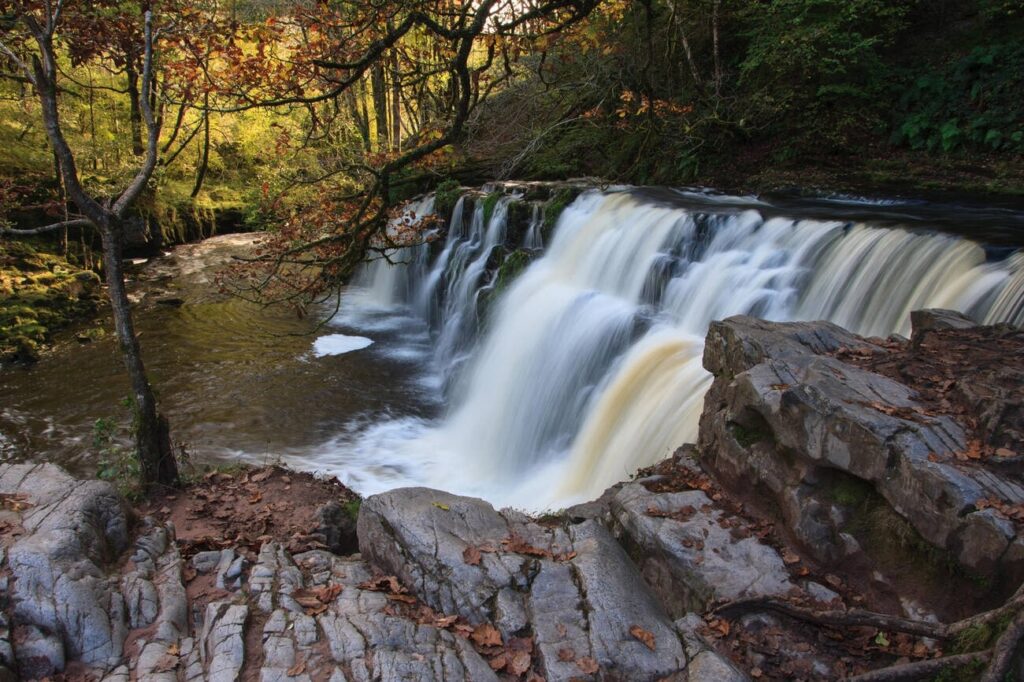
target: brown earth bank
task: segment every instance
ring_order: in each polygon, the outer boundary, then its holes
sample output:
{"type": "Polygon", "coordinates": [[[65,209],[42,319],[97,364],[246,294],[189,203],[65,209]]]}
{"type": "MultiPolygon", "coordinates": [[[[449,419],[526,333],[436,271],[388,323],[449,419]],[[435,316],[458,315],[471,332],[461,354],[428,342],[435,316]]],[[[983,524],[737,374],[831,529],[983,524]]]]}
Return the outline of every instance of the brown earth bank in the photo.
{"type": "Polygon", "coordinates": [[[338,482],[272,466],[210,471],[180,489],[159,491],[133,510],[107,482],[75,480],[53,465],[0,464],[0,600],[0,679],[103,680],[636,680],[1017,679],[1023,619],[1019,475],[993,463],[1017,457],[1020,433],[1017,329],[976,327],[954,312],[915,312],[913,339],[863,339],[827,323],[772,323],[741,316],[712,324],[703,361],[716,378],[705,404],[699,442],[605,492],[598,500],[537,518],[437,490],[407,487],[361,500],[338,482]]]}

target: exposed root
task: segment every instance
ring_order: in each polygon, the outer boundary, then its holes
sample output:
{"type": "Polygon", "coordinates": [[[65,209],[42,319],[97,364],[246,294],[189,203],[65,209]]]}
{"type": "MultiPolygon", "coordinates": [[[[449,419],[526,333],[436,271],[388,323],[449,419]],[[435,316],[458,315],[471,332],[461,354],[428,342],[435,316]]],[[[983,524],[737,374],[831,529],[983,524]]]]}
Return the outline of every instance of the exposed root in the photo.
{"type": "Polygon", "coordinates": [[[757,597],[729,602],[717,608],[714,613],[719,616],[751,612],[773,611],[800,620],[818,625],[841,626],[862,626],[875,627],[883,630],[901,632],[913,635],[941,639],[948,638],[947,629],[943,624],[909,619],[857,609],[843,610],[818,610],[797,606],[785,601],[769,597],[757,597]]]}
{"type": "Polygon", "coordinates": [[[895,665],[848,678],[853,682],[889,682],[927,679],[944,670],[961,668],[974,663],[987,663],[981,682],[997,682],[1004,679],[1024,637],[1024,584],[1004,605],[950,624],[946,624],[910,619],[858,609],[840,610],[818,610],[800,606],[780,599],[764,597],[737,600],[719,606],[714,613],[720,616],[734,617],[742,613],[757,612],[773,612],[812,624],[824,626],[874,627],[884,631],[896,632],[942,640],[949,640],[972,628],[989,625],[1012,616],[1013,620],[990,649],[895,665]]]}
{"type": "Polygon", "coordinates": [[[848,682],[900,682],[931,679],[943,670],[958,669],[976,662],[985,662],[991,658],[991,651],[982,651],[939,658],[892,666],[848,678],[848,682]]]}

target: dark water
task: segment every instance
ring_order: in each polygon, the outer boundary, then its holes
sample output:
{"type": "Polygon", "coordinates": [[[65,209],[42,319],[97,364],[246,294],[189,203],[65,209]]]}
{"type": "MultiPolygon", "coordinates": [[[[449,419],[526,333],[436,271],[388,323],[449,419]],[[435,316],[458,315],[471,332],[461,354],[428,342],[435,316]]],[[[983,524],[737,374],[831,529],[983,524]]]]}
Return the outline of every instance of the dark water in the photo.
{"type": "MultiPolygon", "coordinates": [[[[171,421],[173,439],[185,444],[198,462],[271,461],[289,451],[300,450],[336,435],[346,423],[374,421],[384,416],[431,416],[438,410],[437,395],[420,361],[428,342],[422,323],[387,312],[360,309],[358,316],[317,327],[332,310],[325,306],[302,319],[289,310],[262,308],[246,302],[213,294],[212,276],[222,261],[239,251],[247,238],[238,234],[183,248],[183,255],[143,270],[150,282],[141,287],[153,297],[154,280],[185,302],[179,307],[143,302],[137,309],[137,324],[148,370],[162,408],[171,421]],[[312,350],[316,338],[341,332],[369,337],[375,344],[346,354],[318,357],[312,350]]],[[[82,475],[95,474],[99,457],[92,445],[95,420],[112,417],[125,426],[129,417],[121,402],[128,393],[128,383],[110,333],[98,341],[80,346],[71,338],[32,367],[0,367],[0,457],[6,460],[28,458],[55,461],[82,475]]]]}

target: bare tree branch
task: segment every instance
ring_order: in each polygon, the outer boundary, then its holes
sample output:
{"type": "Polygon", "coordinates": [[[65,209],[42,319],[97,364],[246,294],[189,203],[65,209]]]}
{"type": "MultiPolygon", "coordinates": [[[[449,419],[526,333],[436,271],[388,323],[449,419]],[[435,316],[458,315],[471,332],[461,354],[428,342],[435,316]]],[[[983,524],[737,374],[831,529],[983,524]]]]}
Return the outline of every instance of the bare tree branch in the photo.
{"type": "Polygon", "coordinates": [[[52,232],[63,228],[80,227],[88,227],[92,226],[92,222],[86,218],[77,218],[56,223],[41,227],[35,228],[20,229],[4,227],[0,224],[0,234],[7,234],[17,236],[29,236],[42,234],[52,232]]]}

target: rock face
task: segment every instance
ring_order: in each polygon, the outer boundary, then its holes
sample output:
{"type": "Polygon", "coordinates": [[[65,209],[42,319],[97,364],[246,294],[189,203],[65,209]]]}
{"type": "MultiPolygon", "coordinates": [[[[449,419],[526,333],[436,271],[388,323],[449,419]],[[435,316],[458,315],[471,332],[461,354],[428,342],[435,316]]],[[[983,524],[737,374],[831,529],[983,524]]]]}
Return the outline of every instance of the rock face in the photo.
{"type": "MultiPolygon", "coordinates": [[[[1024,544],[1009,521],[974,505],[980,499],[993,498],[1017,505],[1024,500],[1024,489],[1011,479],[996,477],[982,468],[961,466],[955,456],[967,448],[965,431],[950,417],[927,414],[909,388],[888,378],[860,369],[828,355],[843,347],[859,353],[882,352],[876,345],[828,323],[771,323],[747,317],[736,317],[711,324],[703,364],[716,378],[706,398],[700,428],[701,461],[727,486],[767,493],[799,540],[821,561],[837,562],[858,547],[848,530],[851,519],[839,493],[859,486],[879,496],[929,543],[947,551],[972,573],[990,577],[1000,573],[1012,583],[1024,577],[1024,544]]],[[[917,316],[915,336],[936,322],[917,316]]]]}
{"type": "Polygon", "coordinates": [[[639,481],[622,486],[611,499],[609,509],[613,527],[622,541],[631,548],[644,577],[673,617],[681,617],[688,613],[704,611],[715,602],[754,596],[784,596],[798,588],[791,583],[782,559],[776,551],[751,536],[737,536],[724,521],[727,514],[714,506],[706,494],[698,490],[659,494],[651,493],[639,481]]]}
{"type": "Polygon", "coordinates": [[[126,603],[105,568],[128,547],[128,508],[111,485],[97,481],[79,482],[54,465],[9,465],[0,469],[0,493],[13,496],[15,507],[22,510],[11,520],[25,530],[23,536],[11,545],[7,553],[7,565],[11,572],[10,599],[17,633],[31,641],[31,646],[20,646],[16,653],[18,666],[31,675],[42,677],[62,668],[65,659],[78,659],[90,665],[112,665],[121,659],[126,632],[126,603]]]}
{"type": "Polygon", "coordinates": [[[173,526],[132,518],[126,505],[108,483],[78,481],[51,465],[0,465],[1,520],[9,530],[0,546],[0,563],[12,578],[0,577],[0,679],[39,679],[59,673],[70,664],[104,682],[150,681],[321,680],[497,680],[494,667],[506,666],[521,678],[532,669],[549,679],[736,680],[745,679],[699,637],[700,619],[674,622],[611,533],[596,520],[555,527],[542,526],[514,512],[499,513],[484,502],[424,489],[398,490],[366,501],[359,522],[365,556],[341,557],[319,549],[293,556],[278,542],[266,541],[256,556],[239,547],[196,553],[186,565],[178,551],[173,526]],[[474,626],[500,641],[477,641],[474,626]],[[393,573],[410,591],[385,577],[381,573],[393,573]],[[482,550],[477,559],[463,553],[470,547],[482,550]]]}
{"type": "Polygon", "coordinates": [[[566,527],[544,527],[513,511],[498,512],[485,502],[422,488],[396,490],[369,498],[361,507],[358,524],[361,553],[387,572],[392,572],[432,607],[445,613],[461,615],[473,623],[493,622],[505,639],[532,634],[538,647],[539,671],[547,680],[569,680],[587,672],[576,661],[593,659],[603,675],[632,680],[683,679],[687,658],[673,624],[623,550],[605,528],[592,520],[566,527]],[[630,630],[639,627],[653,635],[654,649],[648,648],[630,630]]]}

